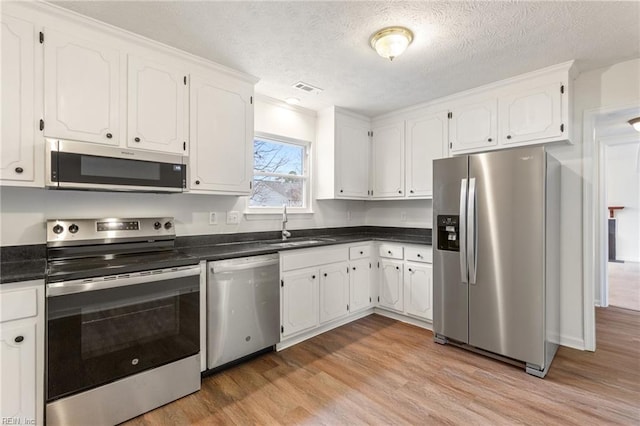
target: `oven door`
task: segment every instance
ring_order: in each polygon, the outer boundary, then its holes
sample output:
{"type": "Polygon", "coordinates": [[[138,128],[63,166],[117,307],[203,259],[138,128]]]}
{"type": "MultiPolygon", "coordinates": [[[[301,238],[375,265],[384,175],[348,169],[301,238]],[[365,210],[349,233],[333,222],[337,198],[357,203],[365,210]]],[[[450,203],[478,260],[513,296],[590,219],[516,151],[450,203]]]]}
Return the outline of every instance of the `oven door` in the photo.
{"type": "Polygon", "coordinates": [[[104,277],[47,284],[47,398],[48,402],[80,392],[199,353],[199,265],[135,273],[120,276],[104,277]]]}
{"type": "Polygon", "coordinates": [[[115,147],[69,141],[47,140],[46,185],[52,188],[124,191],[159,192],[182,192],[186,185],[186,168],[182,156],[169,154],[126,149],[115,147]]]}

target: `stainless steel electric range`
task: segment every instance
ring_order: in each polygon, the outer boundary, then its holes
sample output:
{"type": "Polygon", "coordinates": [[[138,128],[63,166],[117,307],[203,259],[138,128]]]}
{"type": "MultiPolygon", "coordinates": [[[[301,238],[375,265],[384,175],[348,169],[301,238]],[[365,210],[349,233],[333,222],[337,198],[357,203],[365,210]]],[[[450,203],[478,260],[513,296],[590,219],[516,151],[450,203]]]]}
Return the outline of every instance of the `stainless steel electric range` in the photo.
{"type": "Polygon", "coordinates": [[[46,376],[46,424],[51,425],[94,425],[119,423],[198,390],[200,386],[199,279],[200,269],[198,260],[174,250],[175,232],[173,218],[108,219],[51,220],[47,222],[47,248],[48,266],[46,292],[47,343],[46,376]]]}

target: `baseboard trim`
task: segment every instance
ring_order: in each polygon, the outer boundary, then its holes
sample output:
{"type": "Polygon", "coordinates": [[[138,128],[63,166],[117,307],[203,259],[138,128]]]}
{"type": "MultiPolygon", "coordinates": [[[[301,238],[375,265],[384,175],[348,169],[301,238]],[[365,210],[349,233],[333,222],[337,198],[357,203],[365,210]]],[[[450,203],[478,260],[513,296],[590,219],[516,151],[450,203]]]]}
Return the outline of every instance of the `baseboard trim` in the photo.
{"type": "Polygon", "coordinates": [[[431,322],[406,315],[383,309],[376,307],[373,311],[377,314],[419,327],[433,331],[433,327],[431,322]]]}

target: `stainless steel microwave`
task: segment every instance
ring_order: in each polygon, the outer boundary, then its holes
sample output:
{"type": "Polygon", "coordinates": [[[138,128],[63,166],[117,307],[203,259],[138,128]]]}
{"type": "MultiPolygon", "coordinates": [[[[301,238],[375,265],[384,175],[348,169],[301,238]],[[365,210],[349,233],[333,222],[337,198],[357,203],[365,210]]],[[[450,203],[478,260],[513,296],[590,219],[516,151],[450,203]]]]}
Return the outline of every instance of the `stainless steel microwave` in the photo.
{"type": "Polygon", "coordinates": [[[73,189],[117,191],[160,192],[182,192],[186,186],[186,166],[184,156],[128,149],[80,142],[46,139],[46,187],[58,189],[73,189]]]}

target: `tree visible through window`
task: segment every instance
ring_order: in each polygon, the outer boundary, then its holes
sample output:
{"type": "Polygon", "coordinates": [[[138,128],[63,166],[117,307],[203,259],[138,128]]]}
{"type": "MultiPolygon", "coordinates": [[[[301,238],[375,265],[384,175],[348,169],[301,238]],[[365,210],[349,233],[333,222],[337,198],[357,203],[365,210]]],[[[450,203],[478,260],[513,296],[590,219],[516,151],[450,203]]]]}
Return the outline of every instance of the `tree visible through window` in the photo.
{"type": "Polygon", "coordinates": [[[253,189],[249,204],[250,207],[280,207],[285,204],[290,207],[306,207],[306,200],[308,176],[307,171],[307,145],[291,143],[256,137],[254,141],[254,166],[253,189]]]}

